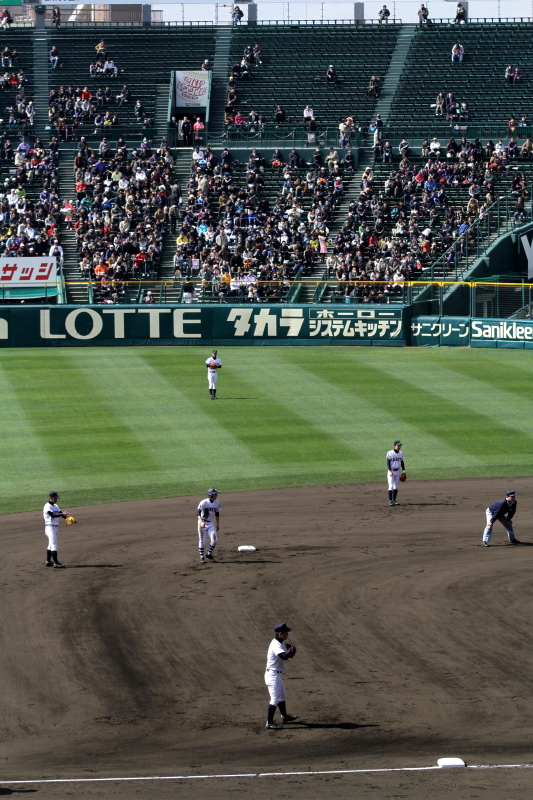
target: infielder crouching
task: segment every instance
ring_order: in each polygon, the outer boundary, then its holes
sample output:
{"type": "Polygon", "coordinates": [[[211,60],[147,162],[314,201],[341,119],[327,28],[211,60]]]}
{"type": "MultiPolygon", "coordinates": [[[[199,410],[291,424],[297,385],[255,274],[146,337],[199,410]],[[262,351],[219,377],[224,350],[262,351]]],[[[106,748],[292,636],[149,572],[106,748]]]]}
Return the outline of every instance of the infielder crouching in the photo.
{"type": "Polygon", "coordinates": [[[482,545],[488,547],[490,542],[493,530],[493,524],[496,520],[500,522],[507,531],[508,539],[509,543],[515,545],[521,542],[515,538],[512,522],[511,521],[516,511],[517,504],[514,491],[508,491],[505,498],[494,502],[486,510],[486,519],[487,523],[483,535],[482,545]]]}
{"type": "Polygon", "coordinates": [[[46,554],[46,558],[45,567],[63,568],[65,566],[58,561],[58,532],[59,518],[67,518],[69,514],[61,510],[58,506],[56,502],[59,496],[57,492],[50,492],[48,501],[44,506],[43,511],[43,515],[45,523],[45,534],[48,539],[48,548],[46,554]]]}
{"type": "Polygon", "coordinates": [[[402,443],[397,439],[393,444],[393,449],[387,452],[386,458],[387,462],[388,490],[389,506],[396,506],[400,504],[396,501],[398,488],[401,477],[405,472],[405,467],[403,458],[403,454],[401,450],[402,443]]]}
{"type": "Polygon", "coordinates": [[[219,525],[219,514],[221,506],[217,499],[218,491],[214,488],[210,488],[207,493],[208,497],[199,503],[197,511],[198,524],[200,562],[204,564],[206,558],[214,562],[213,553],[218,539],[219,525]],[[207,533],[210,538],[210,544],[207,554],[205,554],[205,545],[207,533]]]}
{"type": "Polygon", "coordinates": [[[274,723],[274,717],[277,706],[280,710],[282,722],[286,723],[294,721],[297,717],[288,714],[286,710],[286,694],[282,676],[285,666],[285,661],[296,654],[296,647],[285,642],[291,629],[284,623],[279,623],[274,628],[276,635],[270,644],[267,654],[267,661],[265,675],[265,682],[270,695],[270,702],[268,706],[266,728],[271,729],[278,729],[282,727],[274,723]]]}

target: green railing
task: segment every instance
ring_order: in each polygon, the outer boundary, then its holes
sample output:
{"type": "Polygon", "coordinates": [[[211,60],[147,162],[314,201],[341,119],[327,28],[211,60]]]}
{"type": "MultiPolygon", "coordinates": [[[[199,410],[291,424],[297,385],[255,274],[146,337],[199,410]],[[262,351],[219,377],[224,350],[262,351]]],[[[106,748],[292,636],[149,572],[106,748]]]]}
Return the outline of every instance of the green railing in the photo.
{"type": "MultiPolygon", "coordinates": [[[[303,125],[286,124],[280,125],[267,123],[262,128],[247,124],[242,126],[228,125],[223,131],[209,131],[207,137],[208,146],[269,147],[304,147],[313,148],[317,146],[324,147],[340,147],[338,126],[329,125],[324,127],[320,126],[311,139],[308,129],[303,125]]],[[[345,146],[359,149],[361,137],[359,131],[354,131],[351,136],[351,143],[345,146]]]]}
{"type": "MultiPolygon", "coordinates": [[[[491,205],[483,216],[478,218],[464,233],[460,234],[451,246],[427,268],[423,271],[420,277],[420,281],[431,281],[446,278],[456,281],[460,281],[488,247],[501,235],[524,225],[532,221],[532,195],[533,183],[525,187],[528,193],[527,200],[524,204],[525,211],[523,216],[515,217],[517,197],[510,192],[497,200],[491,205]]],[[[425,289],[414,289],[414,297],[418,295],[425,289]]]]}
{"type": "MultiPolygon", "coordinates": [[[[512,137],[517,141],[533,137],[533,126],[518,127],[512,134],[506,124],[495,124],[491,125],[467,123],[455,124],[441,124],[437,122],[417,125],[391,125],[381,129],[380,136],[383,142],[389,141],[392,147],[397,147],[402,139],[406,140],[411,147],[420,148],[422,141],[427,138],[430,143],[433,138],[439,139],[441,147],[441,155],[445,152],[447,141],[453,137],[458,143],[463,136],[470,141],[479,137],[483,144],[490,139],[496,143],[500,138],[506,142],[512,137]]],[[[399,153],[394,154],[399,160],[399,153]]]]}

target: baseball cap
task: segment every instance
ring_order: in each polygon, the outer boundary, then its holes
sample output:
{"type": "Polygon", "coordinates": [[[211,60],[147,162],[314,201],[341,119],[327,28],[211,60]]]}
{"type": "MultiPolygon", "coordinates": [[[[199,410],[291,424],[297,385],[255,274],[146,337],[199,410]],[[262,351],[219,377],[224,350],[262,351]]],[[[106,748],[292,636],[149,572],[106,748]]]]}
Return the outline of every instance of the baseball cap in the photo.
{"type": "Polygon", "coordinates": [[[515,495],[515,491],[509,490],[511,491],[507,491],[506,494],[507,497],[514,497],[515,495]]]}
{"type": "Polygon", "coordinates": [[[52,491],[49,493],[49,497],[59,497],[58,493],[56,491],[52,491]]]}
{"type": "Polygon", "coordinates": [[[401,446],[402,444],[400,440],[396,440],[395,439],[393,447],[394,446],[399,445],[401,446]]]}
{"type": "Polygon", "coordinates": [[[283,632],[289,632],[293,629],[287,626],[285,622],[281,622],[283,623],[278,623],[275,627],[274,625],[274,630],[276,633],[283,632]]]}
{"type": "Polygon", "coordinates": [[[209,496],[216,494],[218,494],[218,490],[214,488],[210,488],[212,489],[208,489],[207,494],[209,496]]]}

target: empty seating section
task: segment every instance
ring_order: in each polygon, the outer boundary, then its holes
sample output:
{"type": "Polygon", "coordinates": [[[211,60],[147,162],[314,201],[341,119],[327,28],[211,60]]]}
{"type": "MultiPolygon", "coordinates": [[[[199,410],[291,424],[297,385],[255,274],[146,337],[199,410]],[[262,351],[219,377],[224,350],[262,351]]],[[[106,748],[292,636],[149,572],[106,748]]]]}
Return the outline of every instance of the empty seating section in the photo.
{"type": "Polygon", "coordinates": [[[17,111],[16,97],[19,92],[19,81],[15,82],[15,78],[21,70],[24,74],[23,88],[26,101],[33,100],[34,96],[33,41],[31,29],[14,29],[7,31],[3,30],[0,36],[0,52],[7,47],[11,53],[16,52],[9,67],[9,58],[2,58],[2,64],[0,68],[1,82],[0,95],[2,104],[1,115],[4,119],[4,124],[8,124],[9,114],[5,109],[11,106],[17,111]]]}
{"type": "Polygon", "coordinates": [[[473,125],[499,124],[505,127],[513,115],[518,119],[530,113],[533,84],[533,24],[477,24],[423,27],[415,35],[393,102],[389,120],[391,126],[421,126],[427,123],[446,122],[446,118],[442,116],[436,118],[434,105],[438,92],[453,93],[457,101],[468,103],[473,125]],[[505,71],[508,65],[519,68],[522,76],[518,83],[508,84],[505,80],[505,71]],[[464,57],[461,63],[451,63],[452,48],[457,42],[464,47],[464,57]]]}
{"type": "Polygon", "coordinates": [[[247,44],[260,43],[263,65],[253,68],[251,80],[244,79],[237,82],[238,108],[244,114],[253,109],[265,115],[267,122],[271,122],[277,105],[282,105],[293,123],[300,123],[305,105],[310,104],[319,124],[334,123],[342,116],[352,115],[357,122],[368,122],[375,105],[375,99],[366,97],[369,80],[373,74],[384,79],[397,38],[399,26],[298,26],[283,27],[262,25],[251,30],[239,29],[234,35],[231,48],[231,65],[241,60],[247,44]],[[340,79],[338,85],[327,85],[326,73],[330,64],[334,65],[340,79]]]}
{"type": "Polygon", "coordinates": [[[153,121],[155,112],[156,86],[169,85],[172,69],[199,69],[204,58],[214,59],[214,35],[212,26],[190,26],[146,29],[140,28],[107,28],[98,26],[94,28],[64,29],[49,32],[49,43],[58,47],[61,58],[59,67],[50,71],[50,88],[70,85],[74,88],[88,86],[93,96],[98,88],[109,86],[117,95],[125,82],[132,92],[132,101],[119,107],[115,104],[110,108],[118,117],[120,126],[137,124],[133,109],[136,101],[140,100],[148,117],[153,121]],[[102,38],[105,42],[106,52],[113,60],[118,70],[117,78],[90,78],[89,67],[97,59],[95,48],[102,38]]]}

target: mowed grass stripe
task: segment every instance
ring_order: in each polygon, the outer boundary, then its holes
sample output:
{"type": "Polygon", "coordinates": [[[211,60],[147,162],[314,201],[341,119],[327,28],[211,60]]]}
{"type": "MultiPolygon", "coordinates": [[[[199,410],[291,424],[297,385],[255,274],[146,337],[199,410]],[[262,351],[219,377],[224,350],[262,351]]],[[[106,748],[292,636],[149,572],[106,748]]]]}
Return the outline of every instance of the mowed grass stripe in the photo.
{"type": "MultiPolygon", "coordinates": [[[[194,365],[182,365],[180,360],[173,360],[166,351],[159,359],[165,361],[167,374],[176,376],[174,383],[151,363],[150,353],[125,349],[114,353],[112,360],[102,359],[99,352],[87,353],[78,363],[90,381],[97,382],[107,403],[117,411],[125,424],[140,435],[154,465],[150,479],[174,483],[176,490],[183,484],[190,485],[201,481],[202,487],[210,475],[212,483],[221,468],[233,478],[244,474],[259,475],[265,471],[254,455],[200,407],[199,403],[191,401],[175,383],[187,384],[194,381],[194,365]],[[231,466],[228,462],[229,452],[232,456],[231,466]]],[[[207,383],[197,388],[197,400],[205,399],[207,383]]],[[[154,360],[158,360],[158,353],[153,352],[154,360]]]]}
{"type": "MultiPolygon", "coordinates": [[[[521,397],[530,403],[533,396],[533,352],[529,350],[508,350],[483,348],[474,350],[456,352],[452,349],[443,351],[444,356],[440,362],[444,367],[453,370],[463,376],[481,381],[489,386],[489,392],[491,387],[508,392],[521,397]],[[506,356],[502,357],[504,352],[506,356]]],[[[437,364],[434,351],[424,349],[422,359],[437,364]]]]}
{"type": "Polygon", "coordinates": [[[209,397],[205,364],[191,363],[193,371],[185,375],[173,368],[163,354],[152,351],[142,354],[142,358],[158,370],[169,382],[178,386],[191,401],[199,405],[212,421],[212,427],[207,425],[203,433],[205,439],[216,438],[218,425],[222,426],[258,460],[270,465],[274,468],[271,474],[294,471],[296,475],[303,469],[324,472],[327,465],[338,466],[353,458],[353,453],[344,444],[337,441],[318,426],[301,419],[290,407],[279,402],[279,388],[290,379],[290,370],[285,370],[281,354],[273,353],[263,357],[263,365],[260,370],[250,362],[251,369],[239,370],[237,364],[245,354],[239,353],[237,358],[224,360],[219,377],[218,401],[212,401],[209,397]],[[268,385],[260,378],[269,365],[274,372],[268,385]]]}
{"type": "MultiPolygon", "coordinates": [[[[323,350],[302,357],[302,351],[295,348],[280,348],[280,354],[289,369],[288,379],[279,383],[278,398],[285,406],[296,409],[299,416],[311,421],[353,452],[349,463],[350,471],[345,477],[345,481],[378,479],[382,478],[386,469],[385,454],[399,435],[409,438],[413,445],[410,454],[413,463],[424,464],[429,451],[440,447],[450,463],[457,463],[458,458],[464,459],[464,455],[452,447],[408,424],[396,415],[393,403],[390,410],[381,409],[357,392],[354,369],[348,367],[340,386],[339,377],[339,365],[323,350]]],[[[257,372],[256,380],[268,384],[272,381],[271,365],[257,372]]],[[[231,369],[248,372],[249,366],[242,364],[231,369]]],[[[478,458],[468,458],[469,463],[473,466],[478,463],[478,458]]]]}
{"type": "Polygon", "coordinates": [[[34,490],[33,477],[35,472],[43,474],[43,482],[48,481],[48,488],[41,486],[43,495],[54,489],[56,480],[54,465],[40,439],[35,433],[22,405],[19,401],[5,369],[6,362],[10,359],[11,353],[3,353],[0,360],[1,433],[0,442],[1,474],[0,484],[4,498],[29,494],[34,490]]]}
{"type": "MultiPolygon", "coordinates": [[[[400,364],[388,362],[386,372],[396,378],[405,375],[405,380],[414,385],[426,387],[434,394],[448,401],[452,401],[509,429],[509,434],[520,433],[533,436],[533,401],[531,395],[526,399],[522,396],[466,374],[461,370],[443,367],[431,359],[417,365],[417,370],[405,373],[400,364]]],[[[386,369],[382,363],[381,368],[386,369]]]]}
{"type": "MultiPolygon", "coordinates": [[[[451,444],[464,454],[482,457],[483,463],[516,463],[529,456],[533,450],[533,438],[518,432],[484,414],[482,410],[482,399],[479,400],[479,411],[463,403],[463,384],[458,379],[451,383],[446,397],[434,390],[423,363],[410,363],[408,373],[403,365],[394,360],[394,353],[384,352],[372,360],[364,352],[346,353],[346,359],[365,372],[364,392],[371,391],[375,403],[385,405],[378,395],[385,397],[385,391],[392,397],[400,409],[402,418],[423,430],[451,444]],[[511,461],[506,457],[512,453],[511,461]]],[[[504,408],[500,419],[504,420],[504,408]]]]}
{"type": "MultiPolygon", "coordinates": [[[[35,434],[44,448],[63,487],[87,488],[91,486],[101,486],[108,480],[139,471],[146,475],[146,466],[153,466],[149,455],[142,443],[123,422],[121,418],[104,400],[101,394],[76,365],[69,352],[56,349],[39,353],[28,368],[24,368],[24,361],[7,360],[3,365],[15,394],[35,434]]],[[[50,480],[46,474],[41,476],[31,466],[35,476],[47,484],[50,480]]]]}

